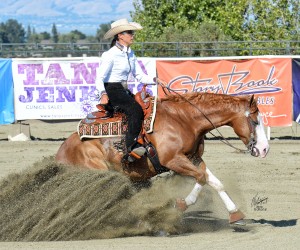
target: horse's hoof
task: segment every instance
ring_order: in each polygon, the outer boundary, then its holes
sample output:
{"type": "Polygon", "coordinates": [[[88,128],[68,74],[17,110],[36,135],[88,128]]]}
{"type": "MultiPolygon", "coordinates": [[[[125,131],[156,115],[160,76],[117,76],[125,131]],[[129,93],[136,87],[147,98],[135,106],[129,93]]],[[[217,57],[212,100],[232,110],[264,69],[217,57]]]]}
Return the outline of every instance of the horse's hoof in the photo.
{"type": "Polygon", "coordinates": [[[235,211],[237,212],[230,213],[229,218],[229,223],[232,224],[238,224],[239,221],[244,221],[242,220],[246,217],[245,216],[240,210],[235,211]]]}
{"type": "Polygon", "coordinates": [[[232,223],[229,225],[236,226],[246,226],[246,222],[242,219],[243,220],[239,220],[232,223]]]}
{"type": "Polygon", "coordinates": [[[177,200],[176,198],[176,203],[175,207],[181,211],[184,212],[188,207],[184,199],[182,199],[178,198],[177,200]]]}

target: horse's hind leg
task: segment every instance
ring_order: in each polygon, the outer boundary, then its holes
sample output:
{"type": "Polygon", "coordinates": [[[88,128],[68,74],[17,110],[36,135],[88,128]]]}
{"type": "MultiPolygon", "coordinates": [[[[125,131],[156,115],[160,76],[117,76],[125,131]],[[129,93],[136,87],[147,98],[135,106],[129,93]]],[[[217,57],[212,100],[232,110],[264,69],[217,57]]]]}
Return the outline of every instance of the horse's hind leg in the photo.
{"type": "Polygon", "coordinates": [[[223,185],[219,179],[215,176],[212,173],[208,168],[206,168],[207,178],[207,184],[212,187],[217,191],[225,206],[229,213],[229,222],[231,223],[235,223],[242,220],[245,216],[244,215],[237,207],[229,196],[225,190],[223,185]]]}

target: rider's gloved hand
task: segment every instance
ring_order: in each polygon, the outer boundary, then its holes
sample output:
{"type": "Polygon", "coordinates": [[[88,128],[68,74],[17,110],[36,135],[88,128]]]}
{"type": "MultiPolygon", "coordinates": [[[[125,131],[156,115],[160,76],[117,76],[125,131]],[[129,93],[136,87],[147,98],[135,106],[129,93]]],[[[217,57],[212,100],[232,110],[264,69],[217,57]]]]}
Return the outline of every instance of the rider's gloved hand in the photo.
{"type": "Polygon", "coordinates": [[[95,101],[100,101],[101,97],[101,94],[99,90],[97,89],[93,92],[92,96],[95,101]]]}

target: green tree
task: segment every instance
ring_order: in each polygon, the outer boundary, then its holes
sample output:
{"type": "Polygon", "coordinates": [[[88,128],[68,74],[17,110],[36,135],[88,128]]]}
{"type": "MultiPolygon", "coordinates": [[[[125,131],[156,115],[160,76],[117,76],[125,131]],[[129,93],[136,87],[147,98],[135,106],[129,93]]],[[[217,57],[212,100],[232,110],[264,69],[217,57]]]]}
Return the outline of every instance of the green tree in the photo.
{"type": "Polygon", "coordinates": [[[59,37],[59,43],[68,43],[73,42],[72,39],[72,35],[71,37],[70,33],[66,34],[60,34],[59,37]]]}
{"type": "Polygon", "coordinates": [[[51,31],[52,35],[52,39],[54,43],[57,43],[59,39],[58,33],[55,23],[53,23],[51,31]]]}
{"type": "Polygon", "coordinates": [[[76,40],[81,40],[86,38],[86,35],[85,34],[81,32],[76,29],[77,30],[72,30],[70,33],[73,38],[73,40],[78,41],[76,40]]]}
{"type": "Polygon", "coordinates": [[[32,30],[31,37],[30,35],[30,40],[27,42],[34,43],[39,43],[41,40],[40,36],[38,36],[40,35],[36,33],[35,27],[33,27],[32,30]]]}
{"type": "Polygon", "coordinates": [[[39,34],[35,33],[33,34],[32,34],[30,38],[30,42],[37,43],[41,42],[41,38],[40,38],[39,34]]]}
{"type": "Polygon", "coordinates": [[[258,1],[254,0],[192,0],[134,0],[133,4],[135,11],[130,14],[133,20],[140,23],[145,28],[136,35],[137,41],[145,41],[159,37],[164,32],[167,27],[174,27],[181,31],[194,28],[199,28],[200,24],[207,23],[212,23],[219,27],[220,31],[228,37],[230,37],[234,40],[244,40],[293,39],[299,37],[299,28],[300,5],[299,0],[262,0],[258,1]]]}
{"type": "Polygon", "coordinates": [[[49,40],[51,37],[50,33],[45,31],[43,33],[42,31],[39,35],[42,40],[49,40]]]}
{"type": "Polygon", "coordinates": [[[267,0],[262,0],[260,1],[252,1],[252,2],[249,8],[248,22],[246,23],[246,27],[248,31],[246,34],[246,38],[250,37],[255,40],[291,40],[300,38],[299,33],[300,29],[299,24],[300,8],[300,4],[299,0],[275,0],[271,1],[267,0]]]}
{"type": "Polygon", "coordinates": [[[86,40],[91,43],[97,43],[98,42],[95,36],[91,35],[88,35],[85,40],[86,40]]]}
{"type": "Polygon", "coordinates": [[[29,24],[27,27],[26,37],[26,41],[29,42],[32,34],[31,27],[29,24]]]}
{"type": "MultiPolygon", "coordinates": [[[[169,27],[165,28],[163,33],[158,37],[152,40],[155,42],[163,42],[161,43],[147,43],[143,45],[143,49],[147,49],[149,51],[146,56],[174,56],[174,51],[177,50],[177,56],[195,56],[230,55],[230,53],[234,53],[230,49],[230,43],[224,43],[224,41],[232,40],[222,33],[222,32],[215,24],[211,23],[203,23],[197,28],[192,28],[183,30],[173,27],[169,27]],[[173,41],[173,43],[163,43],[166,41],[173,41]],[[178,47],[181,47],[179,52],[178,47]]],[[[134,46],[139,49],[138,45],[134,46]]]]}
{"type": "Polygon", "coordinates": [[[7,35],[6,28],[4,23],[0,23],[0,43],[9,43],[9,41],[7,37],[7,35]]]}
{"type": "MultiPolygon", "coordinates": [[[[74,30],[69,33],[63,34],[61,34],[59,36],[59,42],[66,43],[74,43],[79,40],[83,40],[87,38],[87,36],[83,33],[77,30],[74,30]]],[[[89,39],[91,39],[90,37],[89,39]]]]}
{"type": "Polygon", "coordinates": [[[0,29],[0,35],[2,42],[7,43],[24,43],[25,41],[25,31],[21,24],[17,22],[17,21],[13,19],[10,19],[6,21],[8,22],[2,23],[1,22],[0,29]]]}
{"type": "Polygon", "coordinates": [[[217,10],[226,4],[223,0],[183,0],[174,1],[168,0],[163,0],[159,1],[155,0],[134,0],[134,4],[135,12],[131,12],[132,19],[142,24],[146,28],[137,34],[137,39],[141,41],[147,41],[150,37],[153,38],[160,36],[167,27],[174,27],[177,29],[182,31],[187,29],[198,28],[202,22],[216,22],[218,14],[217,10]]]}
{"type": "Polygon", "coordinates": [[[103,40],[103,38],[106,32],[110,29],[111,25],[111,23],[107,23],[105,24],[101,24],[97,30],[96,34],[96,38],[98,42],[102,42],[103,40]]]}

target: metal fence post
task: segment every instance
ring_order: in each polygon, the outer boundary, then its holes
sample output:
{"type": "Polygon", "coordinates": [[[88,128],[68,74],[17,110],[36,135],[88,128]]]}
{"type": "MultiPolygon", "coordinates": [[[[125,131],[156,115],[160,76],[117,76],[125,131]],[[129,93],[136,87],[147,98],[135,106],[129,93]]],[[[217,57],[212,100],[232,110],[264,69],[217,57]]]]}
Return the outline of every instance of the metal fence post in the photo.
{"type": "Polygon", "coordinates": [[[291,50],[290,49],[290,41],[286,41],[286,54],[290,54],[291,50]]]}

